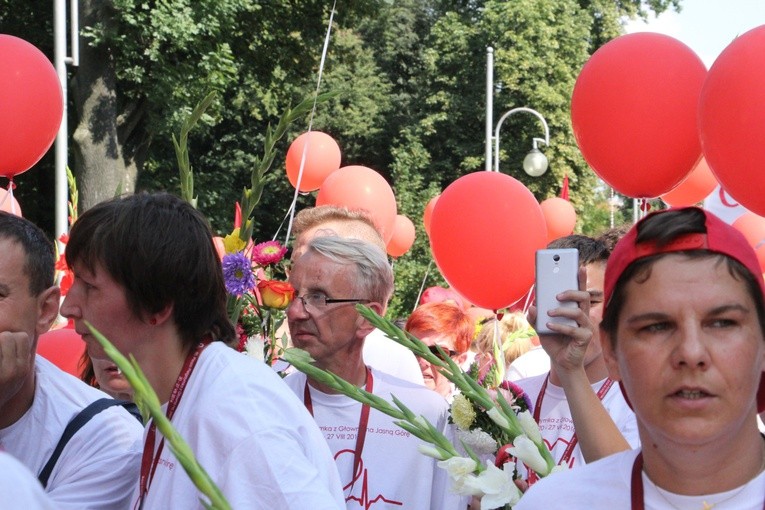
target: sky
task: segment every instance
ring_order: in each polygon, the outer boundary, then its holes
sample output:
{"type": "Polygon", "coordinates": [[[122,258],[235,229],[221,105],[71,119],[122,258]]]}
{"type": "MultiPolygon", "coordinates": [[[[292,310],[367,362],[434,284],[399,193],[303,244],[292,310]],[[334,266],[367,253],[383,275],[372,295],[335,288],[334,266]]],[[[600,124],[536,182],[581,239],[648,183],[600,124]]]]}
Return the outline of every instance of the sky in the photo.
{"type": "Polygon", "coordinates": [[[628,33],[643,31],[659,32],[674,37],[692,48],[709,69],[717,57],[734,38],[753,28],[765,24],[765,0],[682,0],[682,12],[667,11],[657,18],[651,17],[647,24],[641,20],[632,21],[627,24],[626,29],[628,33]]]}

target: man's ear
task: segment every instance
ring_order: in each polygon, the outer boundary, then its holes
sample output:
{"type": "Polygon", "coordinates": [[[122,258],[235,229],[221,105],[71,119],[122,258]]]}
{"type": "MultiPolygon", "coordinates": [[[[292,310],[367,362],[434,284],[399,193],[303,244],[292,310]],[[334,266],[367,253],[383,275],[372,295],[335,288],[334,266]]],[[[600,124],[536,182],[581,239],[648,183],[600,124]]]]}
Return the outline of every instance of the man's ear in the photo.
{"type": "Polygon", "coordinates": [[[60,299],[60,288],[56,285],[41,292],[36,301],[37,311],[36,333],[40,335],[48,331],[58,316],[60,299]]]}
{"type": "MultiPolygon", "coordinates": [[[[359,315],[359,325],[357,330],[360,337],[365,337],[376,328],[367,320],[363,316],[359,315]]],[[[381,316],[385,313],[385,308],[382,304],[375,302],[364,303],[365,305],[372,310],[377,314],[381,316]]]]}
{"type": "Polygon", "coordinates": [[[611,335],[601,328],[599,332],[600,334],[600,338],[602,353],[607,366],[610,378],[617,381],[621,380],[617,355],[614,349],[611,335]]]}

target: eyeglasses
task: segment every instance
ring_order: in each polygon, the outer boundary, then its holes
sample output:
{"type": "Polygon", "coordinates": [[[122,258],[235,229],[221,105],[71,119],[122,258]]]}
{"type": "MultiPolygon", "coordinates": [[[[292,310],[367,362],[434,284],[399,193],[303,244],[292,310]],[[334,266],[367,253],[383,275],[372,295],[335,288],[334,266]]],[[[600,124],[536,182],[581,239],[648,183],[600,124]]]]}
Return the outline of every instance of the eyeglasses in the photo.
{"type": "MultiPolygon", "coordinates": [[[[443,359],[443,354],[439,350],[439,346],[433,345],[428,347],[431,353],[438,357],[443,359]]],[[[452,358],[457,355],[457,351],[452,350],[441,347],[441,351],[449,357],[452,358]]]]}
{"type": "Polygon", "coordinates": [[[305,309],[318,311],[324,309],[327,305],[337,303],[366,303],[370,301],[369,299],[351,298],[328,298],[326,295],[318,293],[314,293],[312,294],[308,294],[304,296],[295,296],[293,303],[299,301],[300,301],[305,309]]]}

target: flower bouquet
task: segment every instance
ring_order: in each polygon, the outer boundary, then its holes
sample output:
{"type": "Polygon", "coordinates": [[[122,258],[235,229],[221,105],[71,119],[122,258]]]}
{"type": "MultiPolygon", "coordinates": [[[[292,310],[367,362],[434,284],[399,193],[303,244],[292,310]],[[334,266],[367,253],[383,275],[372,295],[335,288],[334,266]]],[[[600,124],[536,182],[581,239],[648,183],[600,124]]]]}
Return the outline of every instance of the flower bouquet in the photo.
{"type": "Polygon", "coordinates": [[[310,377],[360,402],[396,418],[396,424],[429,444],[420,446],[421,453],[437,458],[439,467],[447,470],[452,481],[452,490],[461,495],[481,497],[481,509],[510,508],[523,496],[515,481],[515,464],[507,461],[514,457],[522,461],[541,478],[557,469],[549,450],[543,441],[538,427],[529,410],[529,403],[520,389],[510,384],[490,384],[497,378],[478,377],[477,366],[467,374],[438,347],[440,356],[432,353],[427,345],[363,305],[356,305],[362,316],[392,339],[410,349],[416,354],[439,368],[440,372],[452,382],[458,390],[450,409],[450,419],[458,428],[457,436],[460,443],[457,448],[431,424],[421,416],[417,416],[394,396],[394,405],[345,381],[338,376],[314,366],[309,355],[298,349],[288,349],[284,354],[285,360],[310,377]]]}
{"type": "Polygon", "coordinates": [[[236,325],[239,341],[236,347],[239,352],[244,352],[263,361],[272,366],[279,358],[287,345],[287,335],[278,333],[285,318],[285,310],[294,297],[294,290],[290,284],[283,280],[286,276],[283,264],[286,248],[276,241],[270,241],[257,244],[246,243],[241,238],[239,226],[223,240],[224,253],[222,263],[226,289],[229,295],[228,304],[230,318],[236,325]]]}

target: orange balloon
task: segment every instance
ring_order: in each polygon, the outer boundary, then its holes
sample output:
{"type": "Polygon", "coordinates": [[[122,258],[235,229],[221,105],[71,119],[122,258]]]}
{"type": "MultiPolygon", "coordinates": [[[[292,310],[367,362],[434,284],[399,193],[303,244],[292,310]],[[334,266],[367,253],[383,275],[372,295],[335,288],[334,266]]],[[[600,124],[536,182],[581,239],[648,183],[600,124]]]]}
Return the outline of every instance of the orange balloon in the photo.
{"type": "Polygon", "coordinates": [[[288,178],[293,187],[297,187],[300,166],[305,150],[305,160],[299,190],[304,193],[319,189],[329,174],[339,169],[341,162],[341,154],[339,146],[333,138],[325,133],[317,131],[302,133],[292,143],[287,152],[285,165],[288,178]]]}
{"type": "Polygon", "coordinates": [[[315,205],[318,206],[327,204],[341,206],[351,209],[359,209],[368,211],[387,245],[393,235],[397,212],[397,205],[392,189],[385,179],[377,172],[367,167],[354,165],[343,167],[329,175],[319,190],[315,205]]]}
{"type": "Polygon", "coordinates": [[[562,198],[556,197],[551,197],[541,202],[540,204],[547,228],[547,236],[548,242],[572,234],[576,223],[576,213],[570,202],[562,198]]]}
{"type": "Polygon", "coordinates": [[[415,239],[415,227],[410,219],[403,215],[397,215],[395,220],[392,239],[387,243],[386,250],[389,256],[398,257],[406,253],[411,247],[415,239]]]}
{"type": "Polygon", "coordinates": [[[18,202],[7,190],[0,188],[0,210],[22,217],[22,212],[18,202]]]}
{"type": "Polygon", "coordinates": [[[679,185],[669,192],[661,197],[664,202],[673,207],[681,207],[694,205],[705,199],[714,189],[717,185],[717,180],[708,165],[705,158],[702,157],[688,176],[679,185]]]}
{"type": "Polygon", "coordinates": [[[429,200],[425,208],[423,215],[423,223],[427,234],[430,235],[430,224],[433,210],[440,195],[437,195],[429,200]]]}
{"type": "Polygon", "coordinates": [[[761,268],[765,273],[765,218],[752,212],[748,211],[733,222],[732,226],[742,233],[750,245],[755,251],[761,268]]]}
{"type": "Polygon", "coordinates": [[[80,362],[86,348],[85,343],[72,327],[67,326],[63,328],[49,331],[39,336],[36,353],[47,359],[59,368],[64,371],[78,377],[81,369],[80,362]]]}

